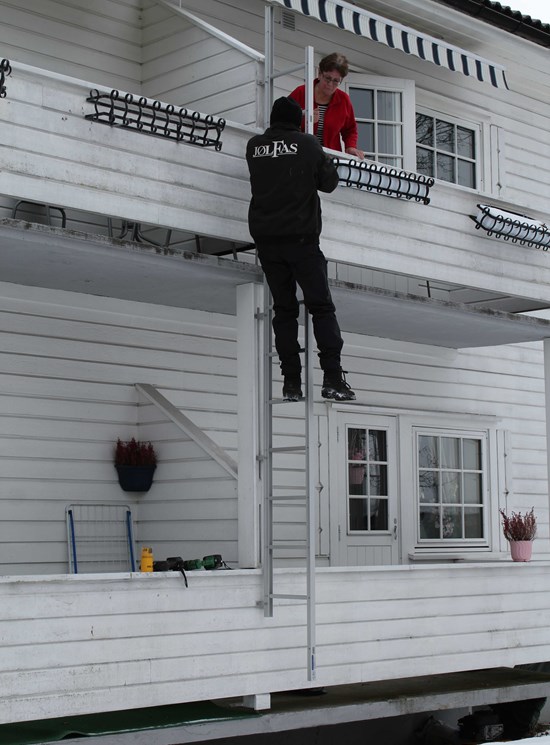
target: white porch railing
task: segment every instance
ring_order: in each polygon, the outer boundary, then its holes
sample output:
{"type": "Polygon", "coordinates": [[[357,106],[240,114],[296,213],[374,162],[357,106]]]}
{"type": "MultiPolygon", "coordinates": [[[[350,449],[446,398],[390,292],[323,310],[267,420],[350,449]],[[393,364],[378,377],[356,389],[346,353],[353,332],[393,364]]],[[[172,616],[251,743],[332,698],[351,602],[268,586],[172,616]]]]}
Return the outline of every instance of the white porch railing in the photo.
{"type": "MultiPolygon", "coordinates": [[[[274,618],[265,618],[261,607],[262,583],[258,569],[189,573],[187,589],[179,573],[53,576],[0,578],[0,605],[3,609],[0,667],[0,723],[258,694],[308,687],[305,660],[306,625],[302,602],[283,601],[274,618]]],[[[548,571],[550,562],[505,563],[317,569],[317,685],[326,686],[507,666],[550,659],[548,571]]],[[[277,572],[278,586],[293,594],[304,588],[305,573],[296,569],[277,572]]]]}

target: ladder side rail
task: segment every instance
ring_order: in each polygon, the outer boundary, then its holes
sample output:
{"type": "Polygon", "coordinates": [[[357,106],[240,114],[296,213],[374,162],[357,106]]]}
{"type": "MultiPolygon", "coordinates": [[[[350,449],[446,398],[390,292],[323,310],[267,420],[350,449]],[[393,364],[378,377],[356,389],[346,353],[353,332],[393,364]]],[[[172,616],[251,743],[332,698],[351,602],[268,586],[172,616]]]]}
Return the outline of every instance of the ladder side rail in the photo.
{"type": "Polygon", "coordinates": [[[305,69],[305,129],[306,133],[313,134],[314,130],[314,95],[313,84],[315,72],[314,59],[314,50],[313,46],[306,46],[305,51],[305,61],[304,65],[305,69]]]}
{"type": "Polygon", "coordinates": [[[271,497],[273,490],[273,459],[272,454],[273,442],[272,401],[273,396],[272,371],[272,323],[271,294],[264,274],[264,302],[263,325],[264,334],[263,393],[263,404],[261,408],[263,416],[263,426],[262,459],[263,471],[262,475],[263,491],[263,567],[264,589],[264,617],[273,617],[273,501],[271,497]]]}
{"type": "Polygon", "coordinates": [[[306,525],[307,560],[306,565],[307,623],[308,680],[312,681],[316,679],[316,606],[315,580],[316,558],[316,486],[315,482],[318,453],[317,448],[312,447],[313,437],[317,442],[315,431],[313,365],[314,356],[312,319],[310,313],[305,308],[305,358],[306,380],[306,525]]]}
{"type": "Polygon", "coordinates": [[[267,127],[270,119],[270,113],[273,102],[274,58],[274,6],[270,4],[265,6],[264,25],[265,38],[264,43],[265,48],[264,77],[264,126],[267,127]]]}
{"type": "Polygon", "coordinates": [[[304,63],[279,71],[274,70],[275,22],[274,16],[275,12],[275,6],[269,3],[265,6],[264,23],[264,49],[265,53],[264,64],[264,126],[268,125],[273,102],[274,84],[275,79],[300,70],[304,70],[304,79],[306,90],[305,121],[305,132],[312,134],[314,130],[313,119],[314,104],[313,83],[315,75],[314,46],[306,46],[304,63]]]}

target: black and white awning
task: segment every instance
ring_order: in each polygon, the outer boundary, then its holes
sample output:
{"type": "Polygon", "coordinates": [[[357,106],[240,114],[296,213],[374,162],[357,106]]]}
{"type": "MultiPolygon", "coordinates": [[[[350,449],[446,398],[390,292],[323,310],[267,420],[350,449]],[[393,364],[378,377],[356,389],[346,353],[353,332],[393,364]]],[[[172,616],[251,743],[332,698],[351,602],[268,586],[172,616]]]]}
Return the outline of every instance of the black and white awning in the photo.
{"type": "Polygon", "coordinates": [[[497,88],[508,88],[504,66],[490,61],[475,54],[370,12],[340,0],[269,0],[271,2],[337,27],[415,56],[421,59],[491,84],[497,88]]]}

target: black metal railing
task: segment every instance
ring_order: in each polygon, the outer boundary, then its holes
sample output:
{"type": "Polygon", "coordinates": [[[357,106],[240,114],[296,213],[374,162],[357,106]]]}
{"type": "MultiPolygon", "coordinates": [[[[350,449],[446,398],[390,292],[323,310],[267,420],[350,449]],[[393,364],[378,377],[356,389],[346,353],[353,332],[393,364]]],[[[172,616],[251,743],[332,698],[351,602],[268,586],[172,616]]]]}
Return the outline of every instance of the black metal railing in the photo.
{"type": "Polygon", "coordinates": [[[478,212],[476,216],[472,216],[477,229],[481,228],[486,231],[488,236],[492,236],[523,245],[534,247],[547,251],[550,246],[550,227],[543,223],[523,215],[510,212],[490,205],[478,204],[478,212]]]}
{"type": "Polygon", "coordinates": [[[86,100],[94,105],[94,113],[85,115],[86,119],[118,127],[132,129],[142,133],[186,142],[204,147],[213,147],[217,150],[221,150],[222,145],[220,138],[226,123],[224,119],[167,104],[128,93],[122,94],[117,90],[113,90],[109,93],[101,93],[95,88],[86,100]]]}
{"type": "Polygon", "coordinates": [[[423,175],[405,171],[367,161],[357,161],[334,157],[333,161],[337,167],[341,184],[352,187],[399,198],[403,198],[429,204],[429,190],[434,183],[434,179],[423,175]]]}
{"type": "Polygon", "coordinates": [[[12,70],[10,63],[7,59],[2,59],[0,62],[0,98],[6,98],[6,92],[5,79],[11,74],[12,70]]]}

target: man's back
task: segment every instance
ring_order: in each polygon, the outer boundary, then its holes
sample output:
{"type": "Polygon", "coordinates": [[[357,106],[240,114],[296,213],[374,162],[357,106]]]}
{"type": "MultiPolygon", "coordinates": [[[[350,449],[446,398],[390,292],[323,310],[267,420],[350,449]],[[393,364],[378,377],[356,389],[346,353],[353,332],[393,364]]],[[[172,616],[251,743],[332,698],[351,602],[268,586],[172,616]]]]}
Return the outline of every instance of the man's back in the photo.
{"type": "Polygon", "coordinates": [[[321,214],[318,190],[332,192],[338,184],[338,175],[335,167],[324,153],[318,141],[312,136],[301,133],[297,125],[287,122],[275,122],[264,134],[253,137],[248,143],[246,156],[250,173],[252,196],[249,213],[249,224],[251,235],[255,238],[265,238],[307,236],[318,237],[321,231],[321,214]]]}

